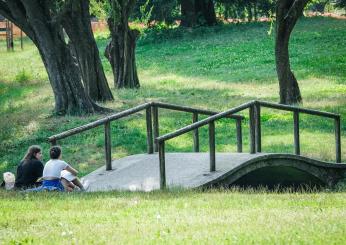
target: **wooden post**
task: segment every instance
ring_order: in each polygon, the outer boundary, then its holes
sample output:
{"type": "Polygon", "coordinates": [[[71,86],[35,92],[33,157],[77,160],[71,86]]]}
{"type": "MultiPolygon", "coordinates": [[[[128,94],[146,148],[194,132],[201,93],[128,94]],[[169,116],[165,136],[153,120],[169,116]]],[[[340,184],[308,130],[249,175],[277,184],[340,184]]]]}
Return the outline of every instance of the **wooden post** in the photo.
{"type": "Polygon", "coordinates": [[[212,120],[209,124],[209,142],[210,160],[210,170],[211,172],[216,170],[215,163],[215,122],[213,121],[212,120]]]}
{"type": "Polygon", "coordinates": [[[147,108],[146,109],[146,118],[147,136],[147,153],[149,154],[153,154],[153,136],[152,121],[151,110],[151,106],[147,108]]]}
{"type": "MultiPolygon", "coordinates": [[[[154,138],[155,140],[158,136],[159,138],[159,128],[158,111],[158,107],[154,105],[155,106],[152,106],[153,125],[154,134],[154,138]]],[[[155,142],[154,147],[154,151],[157,152],[158,150],[158,146],[155,142]]]]}
{"type": "Polygon", "coordinates": [[[159,152],[159,156],[160,172],[160,189],[162,190],[166,188],[166,181],[165,164],[165,142],[163,141],[158,143],[159,152]]]}
{"type": "Polygon", "coordinates": [[[240,153],[243,151],[242,148],[242,124],[241,126],[242,121],[241,119],[237,119],[236,121],[236,125],[237,139],[237,152],[240,153]]]}
{"type": "Polygon", "coordinates": [[[335,121],[335,136],[336,154],[336,163],[341,163],[341,124],[340,117],[336,117],[334,123],[335,121]]]}
{"type": "Polygon", "coordinates": [[[10,22],[10,47],[12,51],[14,50],[14,46],[13,33],[13,24],[14,23],[10,22]]]}
{"type": "Polygon", "coordinates": [[[105,152],[106,166],[106,170],[112,170],[111,153],[111,136],[110,123],[108,120],[104,125],[104,129],[105,129],[104,133],[105,137],[105,152]]]}
{"type": "Polygon", "coordinates": [[[251,105],[249,108],[249,124],[250,142],[250,153],[253,154],[256,152],[255,134],[255,122],[254,109],[254,105],[251,105]]]}
{"type": "Polygon", "coordinates": [[[9,35],[10,37],[9,28],[10,30],[9,26],[9,22],[7,19],[5,23],[6,33],[6,39],[7,51],[11,50],[10,49],[10,44],[9,35]]]}
{"type": "Polygon", "coordinates": [[[51,146],[56,146],[57,145],[57,141],[54,139],[55,140],[51,140],[50,144],[51,142],[51,146]]]}
{"type": "Polygon", "coordinates": [[[255,103],[254,108],[255,126],[255,134],[256,146],[256,150],[257,152],[261,152],[261,110],[260,105],[259,103],[255,103]]]}
{"type": "Polygon", "coordinates": [[[295,111],[293,112],[294,126],[294,143],[295,153],[296,155],[300,155],[300,140],[299,123],[299,111],[295,111]]]}
{"type": "Polygon", "coordinates": [[[22,30],[20,30],[20,34],[21,46],[21,50],[23,50],[23,34],[22,30]]]}
{"type": "MultiPolygon", "coordinates": [[[[194,152],[199,152],[199,132],[198,128],[197,128],[193,130],[193,138],[194,146],[193,148],[194,152]]],[[[198,121],[198,113],[193,113],[193,115],[192,122],[194,123],[198,121]]]]}

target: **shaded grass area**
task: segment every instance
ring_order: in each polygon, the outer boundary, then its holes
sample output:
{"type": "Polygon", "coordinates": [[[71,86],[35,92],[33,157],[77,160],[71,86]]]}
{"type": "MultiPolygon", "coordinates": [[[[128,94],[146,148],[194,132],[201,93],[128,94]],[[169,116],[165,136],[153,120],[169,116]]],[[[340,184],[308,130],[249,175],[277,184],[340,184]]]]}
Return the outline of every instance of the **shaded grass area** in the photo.
{"type": "Polygon", "coordinates": [[[0,192],[0,243],[7,244],[46,244],[48,240],[50,244],[107,244],[111,243],[124,244],[151,244],[155,243],[174,244],[311,244],[345,244],[346,218],[345,206],[346,202],[346,196],[341,193],[309,193],[289,192],[281,193],[261,191],[218,190],[203,192],[195,191],[172,190],[168,192],[135,193],[123,192],[93,193],[75,193],[70,195],[55,193],[40,193],[32,194],[0,192]]]}
{"type": "MultiPolygon", "coordinates": [[[[112,90],[116,101],[104,104],[117,112],[148,101],[161,101],[219,111],[225,110],[253,99],[278,102],[278,89],[274,59],[274,43],[273,36],[267,34],[269,23],[248,23],[236,25],[227,25],[211,28],[203,28],[192,31],[175,29],[160,33],[149,33],[139,41],[137,49],[137,62],[141,86],[140,90],[112,90]]],[[[41,144],[44,149],[44,160],[48,160],[47,151],[49,147],[46,140],[49,136],[100,118],[100,114],[89,117],[51,117],[54,101],[47,76],[37,50],[30,41],[26,39],[24,51],[6,52],[4,42],[0,40],[0,174],[5,171],[13,171],[30,144],[41,144]]],[[[300,20],[293,34],[290,46],[292,67],[298,79],[302,92],[305,107],[339,113],[346,118],[346,47],[345,43],[346,29],[346,21],[327,18],[307,18],[300,20]]],[[[103,127],[58,142],[64,147],[64,159],[80,170],[82,176],[104,164],[104,143],[103,127]]],[[[301,140],[302,154],[332,162],[335,157],[333,122],[328,120],[309,116],[301,116],[301,140]]],[[[146,152],[145,114],[142,112],[132,117],[112,123],[112,146],[113,158],[146,152]]],[[[293,152],[293,124],[292,115],[275,110],[262,110],[263,150],[269,152],[293,152]]],[[[216,136],[217,151],[236,151],[235,122],[228,120],[223,120],[216,123],[216,136]]],[[[160,134],[171,132],[192,122],[190,114],[161,110],[160,115],[160,134]]],[[[192,135],[188,134],[167,142],[167,150],[187,152],[192,150],[192,135]]],[[[208,151],[208,130],[204,126],[200,131],[201,151],[208,151]]],[[[248,151],[248,116],[246,112],[242,114],[246,117],[243,125],[244,143],[244,151],[248,151]]],[[[102,56],[106,73],[112,88],[110,66],[102,56]]],[[[100,36],[97,41],[102,55],[107,40],[100,36]]],[[[342,134],[346,128],[345,120],[342,120],[342,134]]],[[[342,145],[346,144],[346,137],[342,135],[342,145]]],[[[342,158],[346,160],[346,152],[342,151],[342,158]]]]}

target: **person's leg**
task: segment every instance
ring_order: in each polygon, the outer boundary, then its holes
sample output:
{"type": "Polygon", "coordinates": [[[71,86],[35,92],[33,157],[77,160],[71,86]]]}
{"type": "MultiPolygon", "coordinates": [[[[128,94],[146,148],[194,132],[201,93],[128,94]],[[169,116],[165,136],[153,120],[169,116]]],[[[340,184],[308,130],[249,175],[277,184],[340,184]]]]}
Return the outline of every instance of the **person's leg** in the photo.
{"type": "Polygon", "coordinates": [[[83,185],[78,178],[76,178],[71,182],[76,186],[77,186],[82,190],[84,190],[84,186],[83,185]]]}
{"type": "Polygon", "coordinates": [[[75,187],[76,186],[72,185],[74,184],[64,178],[61,178],[61,182],[67,192],[72,192],[75,187]]]}

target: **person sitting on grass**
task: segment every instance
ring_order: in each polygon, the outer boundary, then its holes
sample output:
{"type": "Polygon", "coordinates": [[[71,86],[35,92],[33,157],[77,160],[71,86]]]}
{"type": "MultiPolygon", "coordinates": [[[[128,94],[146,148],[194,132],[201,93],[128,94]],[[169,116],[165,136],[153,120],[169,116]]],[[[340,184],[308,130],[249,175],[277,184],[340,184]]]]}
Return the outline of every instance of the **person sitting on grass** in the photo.
{"type": "Polygon", "coordinates": [[[77,185],[81,190],[85,190],[83,186],[77,177],[78,171],[72,167],[67,163],[65,161],[61,160],[62,156],[62,152],[60,146],[53,146],[50,150],[50,159],[45,165],[43,171],[43,175],[42,177],[43,181],[42,188],[48,190],[68,191],[69,192],[74,190],[77,185]]]}
{"type": "Polygon", "coordinates": [[[40,186],[41,184],[42,183],[36,181],[42,176],[43,169],[44,167],[42,161],[42,151],[39,145],[33,145],[29,147],[27,152],[24,157],[19,164],[17,168],[17,177],[15,183],[15,188],[18,189],[25,189],[40,186]]]}

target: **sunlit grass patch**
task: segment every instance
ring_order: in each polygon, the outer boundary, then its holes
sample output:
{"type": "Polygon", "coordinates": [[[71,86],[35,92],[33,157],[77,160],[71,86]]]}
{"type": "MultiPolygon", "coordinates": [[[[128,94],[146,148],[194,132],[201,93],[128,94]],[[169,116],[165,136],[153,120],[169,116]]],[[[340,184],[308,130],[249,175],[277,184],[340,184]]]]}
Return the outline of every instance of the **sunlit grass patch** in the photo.
{"type": "Polygon", "coordinates": [[[203,192],[197,191],[173,190],[164,192],[138,193],[120,192],[98,193],[77,193],[69,195],[57,193],[12,193],[0,192],[1,201],[0,239],[2,243],[15,243],[28,241],[37,244],[46,243],[48,238],[51,244],[89,243],[138,243],[142,244],[163,243],[205,243],[232,244],[305,243],[323,244],[328,243],[341,244],[345,242],[344,234],[346,227],[343,221],[346,217],[344,210],[346,202],[345,197],[342,193],[288,192],[269,192],[264,189],[256,190],[234,190],[209,191],[203,192]]]}
{"type": "Polygon", "coordinates": [[[0,40],[1,65],[0,74],[0,80],[4,82],[10,83],[13,81],[19,81],[21,76],[24,75],[31,79],[25,79],[21,82],[27,82],[33,80],[43,81],[47,81],[48,77],[43,64],[39,55],[38,50],[34,46],[30,40],[26,38],[24,40],[24,48],[25,49],[21,50],[19,44],[19,40],[16,39],[14,44],[15,46],[15,50],[13,53],[12,51],[8,52],[6,50],[6,40],[0,40]]]}

